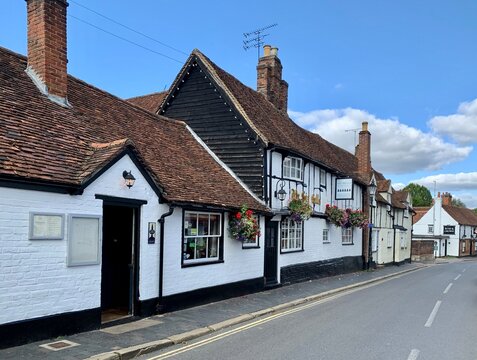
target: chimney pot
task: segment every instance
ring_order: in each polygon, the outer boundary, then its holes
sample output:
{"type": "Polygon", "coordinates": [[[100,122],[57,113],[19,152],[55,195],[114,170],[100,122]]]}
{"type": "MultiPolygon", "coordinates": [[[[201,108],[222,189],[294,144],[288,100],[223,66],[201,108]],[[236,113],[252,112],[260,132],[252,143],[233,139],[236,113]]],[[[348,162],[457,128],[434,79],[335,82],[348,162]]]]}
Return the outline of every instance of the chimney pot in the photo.
{"type": "Polygon", "coordinates": [[[366,122],[362,122],[362,131],[368,131],[368,122],[364,121],[366,122]]]}
{"type": "Polygon", "coordinates": [[[270,52],[272,56],[277,56],[278,54],[278,48],[276,47],[272,47],[270,51],[270,52]]]}
{"type": "Polygon", "coordinates": [[[264,52],[264,56],[269,56],[270,54],[271,46],[269,45],[265,45],[263,46],[264,52]]]}

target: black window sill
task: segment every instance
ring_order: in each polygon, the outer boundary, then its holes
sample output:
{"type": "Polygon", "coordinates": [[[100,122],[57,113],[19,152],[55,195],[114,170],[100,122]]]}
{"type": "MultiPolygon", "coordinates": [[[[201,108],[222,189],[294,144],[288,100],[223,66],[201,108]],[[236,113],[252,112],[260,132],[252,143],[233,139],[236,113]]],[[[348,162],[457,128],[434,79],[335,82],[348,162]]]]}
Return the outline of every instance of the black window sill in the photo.
{"type": "Polygon", "coordinates": [[[242,250],[255,249],[260,249],[260,246],[243,246],[242,244],[242,250]]]}
{"type": "Polygon", "coordinates": [[[280,250],[280,254],[284,254],[297,253],[306,251],[303,249],[299,249],[301,250],[294,250],[286,251],[280,250]]]}
{"type": "Polygon", "coordinates": [[[212,261],[192,263],[187,263],[189,264],[183,263],[181,267],[184,268],[200,266],[206,265],[210,265],[224,263],[224,260],[220,260],[216,261],[212,261]]]}
{"type": "Polygon", "coordinates": [[[323,244],[331,244],[331,241],[323,241],[323,244]]]}
{"type": "Polygon", "coordinates": [[[342,243],[342,246],[350,246],[354,245],[354,243],[342,243]]]}

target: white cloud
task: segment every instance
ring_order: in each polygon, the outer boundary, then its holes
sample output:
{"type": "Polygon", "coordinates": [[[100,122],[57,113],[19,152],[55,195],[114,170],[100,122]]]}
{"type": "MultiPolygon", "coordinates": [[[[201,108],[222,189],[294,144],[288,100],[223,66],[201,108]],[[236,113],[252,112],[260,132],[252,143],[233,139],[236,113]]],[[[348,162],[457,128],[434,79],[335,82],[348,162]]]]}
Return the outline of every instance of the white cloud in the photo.
{"type": "Polygon", "coordinates": [[[420,184],[432,189],[435,183],[437,188],[442,191],[450,191],[473,190],[477,190],[477,172],[472,172],[466,173],[460,172],[462,173],[450,174],[445,174],[433,175],[425,177],[411,181],[411,182],[420,184]]]}
{"type": "Polygon", "coordinates": [[[459,105],[457,113],[446,116],[438,116],[434,117],[428,121],[428,125],[435,133],[448,136],[455,141],[461,144],[468,144],[477,143],[477,98],[470,102],[464,102],[459,105]]]}
{"type": "Polygon", "coordinates": [[[367,121],[372,135],[372,162],[375,169],[386,174],[402,174],[425,170],[437,170],[448,164],[463,160],[470,154],[473,148],[469,146],[459,146],[445,141],[434,135],[401,123],[395,119],[380,119],[363,110],[348,108],[345,109],[325,110],[316,110],[305,113],[289,111],[289,115],[300,125],[320,135],[331,142],[354,153],[355,135],[353,131],[347,132],[345,130],[360,129],[362,121],[367,121]]]}
{"type": "Polygon", "coordinates": [[[396,183],[394,183],[393,181],[392,186],[395,190],[401,190],[407,185],[405,184],[400,182],[396,183]]]}

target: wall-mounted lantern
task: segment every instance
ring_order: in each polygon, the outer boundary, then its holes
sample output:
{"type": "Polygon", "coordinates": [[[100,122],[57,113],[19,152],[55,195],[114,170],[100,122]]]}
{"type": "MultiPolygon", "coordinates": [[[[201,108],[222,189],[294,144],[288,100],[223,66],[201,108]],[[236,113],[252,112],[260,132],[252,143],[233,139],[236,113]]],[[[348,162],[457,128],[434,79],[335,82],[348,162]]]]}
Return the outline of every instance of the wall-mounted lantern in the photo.
{"type": "Polygon", "coordinates": [[[285,185],[285,181],[283,180],[279,180],[276,185],[276,189],[274,194],[277,199],[282,202],[285,200],[287,193],[284,189],[285,185]],[[280,188],[280,189],[277,188],[281,187],[280,188]]]}
{"type": "Polygon", "coordinates": [[[129,172],[125,170],[124,172],[123,170],[123,177],[125,181],[126,186],[129,188],[131,188],[134,184],[136,179],[135,178],[129,170],[129,172]]]}

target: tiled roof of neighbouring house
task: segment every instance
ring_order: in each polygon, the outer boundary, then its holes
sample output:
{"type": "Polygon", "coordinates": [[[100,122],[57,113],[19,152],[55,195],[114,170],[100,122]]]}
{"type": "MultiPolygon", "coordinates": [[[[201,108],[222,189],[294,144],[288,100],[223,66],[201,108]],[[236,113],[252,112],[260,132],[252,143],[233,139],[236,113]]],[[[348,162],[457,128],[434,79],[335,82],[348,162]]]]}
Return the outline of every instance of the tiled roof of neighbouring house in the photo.
{"type": "Polygon", "coordinates": [[[463,225],[477,226],[477,214],[471,210],[467,208],[453,206],[451,205],[442,205],[442,208],[455,220],[460,224],[463,225]]]}
{"type": "MultiPolygon", "coordinates": [[[[197,49],[192,52],[189,59],[171,87],[175,89],[175,82],[180,81],[183,72],[186,71],[187,65],[191,60],[197,58],[207,70],[215,83],[230,99],[238,111],[265,144],[284,148],[317,162],[344,175],[351,176],[361,182],[369,180],[364,178],[357,173],[357,158],[351,153],[325,140],[317,134],[306,130],[296,124],[284,113],[276,109],[263,95],[243,84],[237,79],[219,67],[197,49]]],[[[147,110],[153,110],[155,106],[148,106],[147,110]]]]}
{"type": "Polygon", "coordinates": [[[141,96],[130,98],[125,101],[127,101],[153,113],[157,113],[160,105],[163,101],[167,95],[167,90],[162,92],[152,93],[152,94],[141,96]]]}
{"type": "Polygon", "coordinates": [[[226,172],[194,138],[184,123],[154,115],[73,77],[68,77],[68,98],[71,108],[63,107],[51,101],[40,92],[26,73],[26,58],[0,47],[0,179],[79,187],[84,184],[102,167],[127,148],[132,150],[158,188],[163,189],[165,200],[223,207],[237,208],[246,203],[254,210],[269,211],[266,207],[247,192],[231,175],[226,172]]]}
{"type": "Polygon", "coordinates": [[[413,218],[413,224],[417,223],[431,208],[432,207],[413,207],[413,209],[415,212],[415,214],[413,218]]]}

